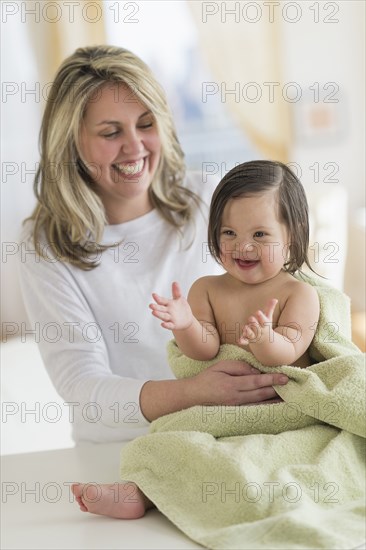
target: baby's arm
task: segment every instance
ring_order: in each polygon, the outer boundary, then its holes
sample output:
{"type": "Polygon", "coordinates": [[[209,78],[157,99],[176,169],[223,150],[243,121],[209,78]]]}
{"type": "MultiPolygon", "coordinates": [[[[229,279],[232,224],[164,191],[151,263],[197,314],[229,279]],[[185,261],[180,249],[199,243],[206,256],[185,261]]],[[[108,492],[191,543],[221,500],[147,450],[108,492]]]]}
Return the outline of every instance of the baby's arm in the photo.
{"type": "Polygon", "coordinates": [[[313,339],[320,312],[318,295],[313,287],[305,283],[297,282],[287,300],[278,320],[277,327],[273,330],[272,325],[273,314],[277,303],[276,299],[270,300],[264,312],[259,310],[254,315],[249,317],[248,323],[244,328],[242,337],[238,342],[244,345],[248,344],[251,351],[260,362],[267,366],[291,365],[305,353],[313,339]]]}
{"type": "Polygon", "coordinates": [[[156,303],[148,305],[152,310],[152,314],[162,321],[161,326],[167,329],[172,330],[177,343],[182,353],[193,359],[202,360],[208,360],[214,358],[218,352],[220,344],[219,336],[214,323],[214,319],[203,279],[200,279],[193,284],[188,296],[188,300],[182,295],[180,287],[177,282],[172,283],[172,298],[168,299],[160,296],[155,293],[152,295],[156,303]],[[201,321],[197,319],[197,312],[200,319],[207,319],[207,321],[201,321]]]}

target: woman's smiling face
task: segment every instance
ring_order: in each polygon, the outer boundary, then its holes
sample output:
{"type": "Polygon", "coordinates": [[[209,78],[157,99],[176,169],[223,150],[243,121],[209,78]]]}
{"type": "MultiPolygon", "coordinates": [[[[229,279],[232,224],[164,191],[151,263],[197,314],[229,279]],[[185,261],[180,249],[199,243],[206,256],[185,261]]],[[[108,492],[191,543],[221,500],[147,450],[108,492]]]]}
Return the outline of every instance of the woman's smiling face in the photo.
{"type": "Polygon", "coordinates": [[[110,223],[121,223],[142,215],[152,209],[149,197],[148,190],[158,167],[161,153],[161,143],[154,116],[136,97],[125,84],[105,84],[98,90],[94,97],[90,99],[85,112],[80,133],[80,150],[82,159],[91,173],[96,184],[97,192],[103,203],[110,223]]]}

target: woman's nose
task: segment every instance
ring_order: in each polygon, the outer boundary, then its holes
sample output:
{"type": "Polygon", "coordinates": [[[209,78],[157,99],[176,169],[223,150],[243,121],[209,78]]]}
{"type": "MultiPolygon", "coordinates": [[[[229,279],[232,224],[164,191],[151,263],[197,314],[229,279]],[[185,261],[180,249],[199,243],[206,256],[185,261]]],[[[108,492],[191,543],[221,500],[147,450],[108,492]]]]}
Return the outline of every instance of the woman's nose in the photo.
{"type": "Polygon", "coordinates": [[[144,150],[144,146],[141,138],[135,130],[130,130],[125,133],[122,143],[122,150],[124,154],[129,155],[138,155],[144,150]]]}

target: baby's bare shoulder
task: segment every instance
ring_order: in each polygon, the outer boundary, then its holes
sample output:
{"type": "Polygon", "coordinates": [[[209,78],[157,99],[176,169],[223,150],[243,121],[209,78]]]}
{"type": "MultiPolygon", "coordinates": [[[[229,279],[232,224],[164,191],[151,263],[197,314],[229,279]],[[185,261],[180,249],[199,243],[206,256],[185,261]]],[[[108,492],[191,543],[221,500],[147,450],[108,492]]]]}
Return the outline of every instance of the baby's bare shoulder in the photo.
{"type": "Polygon", "coordinates": [[[200,292],[208,292],[212,289],[216,288],[218,286],[222,286],[224,282],[224,274],[220,275],[212,275],[204,276],[196,280],[192,285],[190,291],[195,293],[200,292]]]}
{"type": "Polygon", "coordinates": [[[300,281],[292,277],[288,282],[286,286],[286,291],[288,296],[295,295],[303,299],[311,301],[311,302],[318,301],[318,294],[315,288],[311,285],[303,281],[300,281]]]}
{"type": "Polygon", "coordinates": [[[210,275],[201,277],[194,282],[192,286],[203,287],[211,286],[220,284],[224,284],[223,283],[225,276],[225,274],[222,274],[218,275],[210,275]]]}

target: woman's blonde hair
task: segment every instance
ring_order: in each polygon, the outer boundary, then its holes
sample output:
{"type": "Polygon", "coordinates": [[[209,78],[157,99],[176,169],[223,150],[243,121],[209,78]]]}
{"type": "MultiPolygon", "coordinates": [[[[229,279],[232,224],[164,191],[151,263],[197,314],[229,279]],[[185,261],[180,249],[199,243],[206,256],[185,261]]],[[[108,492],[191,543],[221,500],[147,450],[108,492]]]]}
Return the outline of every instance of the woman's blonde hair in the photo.
{"type": "Polygon", "coordinates": [[[177,138],[172,117],[163,90],[146,64],[130,51],[117,47],[103,45],[92,47],[79,48],[61,64],[51,88],[41,127],[40,138],[41,159],[34,183],[34,189],[38,202],[30,218],[34,220],[33,239],[36,250],[41,256],[40,232],[44,231],[48,244],[57,258],[87,270],[94,268],[99,264],[89,258],[91,254],[109,247],[99,244],[107,221],[103,204],[95,190],[95,184],[91,173],[81,158],[79,143],[80,128],[88,101],[96,96],[100,87],[108,83],[127,85],[136,99],[146,106],[153,113],[161,142],[161,155],[158,167],[149,190],[151,203],[171,225],[179,231],[193,216],[194,205],[199,203],[198,195],[182,186],[185,171],[184,156],[177,138]]]}

